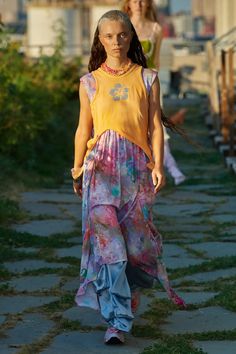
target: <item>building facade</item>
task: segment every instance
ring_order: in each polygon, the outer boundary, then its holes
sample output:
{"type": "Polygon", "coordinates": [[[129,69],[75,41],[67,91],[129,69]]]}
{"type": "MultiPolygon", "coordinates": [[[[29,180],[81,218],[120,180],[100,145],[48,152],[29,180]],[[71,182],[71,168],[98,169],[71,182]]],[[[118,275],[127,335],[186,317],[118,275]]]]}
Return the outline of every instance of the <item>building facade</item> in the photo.
{"type": "MultiPolygon", "coordinates": [[[[216,0],[192,0],[192,8],[193,28],[195,36],[196,37],[202,37],[206,36],[213,37],[215,34],[215,30],[216,8],[216,0]]],[[[234,1],[236,0],[231,0],[234,1]]]]}
{"type": "MultiPolygon", "coordinates": [[[[215,1],[217,0],[192,0],[192,18],[201,17],[211,18],[215,16],[215,1]]],[[[233,1],[235,0],[231,0],[233,1]]],[[[224,2],[223,0],[222,2],[224,2]]]]}
{"type": "Polygon", "coordinates": [[[4,24],[11,24],[19,22],[24,21],[26,17],[26,0],[0,0],[0,11],[1,19],[4,24]]]}
{"type": "Polygon", "coordinates": [[[60,28],[60,26],[64,28],[65,46],[64,55],[68,57],[88,53],[90,48],[91,43],[98,19],[102,16],[103,13],[111,9],[119,8],[119,1],[109,0],[38,0],[31,0],[27,6],[27,54],[31,57],[38,57],[42,54],[49,55],[53,53],[53,48],[57,34],[56,28],[60,28]]]}
{"type": "Polygon", "coordinates": [[[236,0],[223,0],[225,1],[219,0],[215,0],[216,23],[216,37],[219,37],[223,35],[229,31],[234,27],[236,26],[236,0]]]}

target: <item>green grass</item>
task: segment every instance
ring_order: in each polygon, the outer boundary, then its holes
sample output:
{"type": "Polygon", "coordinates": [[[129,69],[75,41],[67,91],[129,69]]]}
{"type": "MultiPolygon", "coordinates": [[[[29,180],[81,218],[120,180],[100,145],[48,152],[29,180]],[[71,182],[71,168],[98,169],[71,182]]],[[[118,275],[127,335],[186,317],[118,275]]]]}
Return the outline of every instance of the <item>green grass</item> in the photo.
{"type": "Polygon", "coordinates": [[[4,280],[2,281],[9,280],[11,278],[12,274],[12,273],[8,271],[8,270],[4,268],[0,265],[0,280],[4,280]]]}
{"type": "Polygon", "coordinates": [[[60,322],[60,328],[63,332],[66,331],[71,331],[84,329],[81,325],[79,321],[74,321],[63,319],[60,322]]]}
{"type": "Polygon", "coordinates": [[[16,222],[22,220],[26,217],[26,213],[21,210],[20,210],[18,202],[14,200],[10,200],[10,199],[4,197],[0,197],[0,225],[6,225],[12,222],[16,222]]]}
{"type": "Polygon", "coordinates": [[[159,326],[164,320],[167,316],[171,314],[172,311],[177,310],[178,307],[176,306],[168,300],[166,299],[155,299],[152,303],[150,308],[151,309],[147,311],[143,317],[148,320],[149,320],[150,325],[153,327],[159,326]]]}
{"type": "Polygon", "coordinates": [[[61,297],[60,300],[44,305],[42,308],[45,313],[49,313],[53,315],[56,312],[63,311],[75,305],[75,295],[70,294],[66,294],[61,297]]]}
{"type": "Polygon", "coordinates": [[[183,336],[187,336],[189,340],[236,340],[236,329],[233,330],[225,331],[214,331],[210,332],[194,333],[189,333],[186,335],[183,336]]]}
{"type": "Polygon", "coordinates": [[[183,268],[175,270],[173,270],[171,274],[171,278],[173,279],[185,276],[186,275],[191,275],[195,273],[202,272],[206,272],[221,269],[225,269],[235,267],[236,261],[236,256],[231,256],[227,257],[218,257],[208,261],[204,261],[204,262],[198,265],[193,265],[183,268]]]}
{"type": "MultiPolygon", "coordinates": [[[[68,264],[68,268],[58,268],[54,269],[48,268],[44,268],[22,272],[21,275],[31,275],[50,274],[55,273],[60,274],[63,276],[79,276],[80,260],[74,257],[63,257],[63,258],[54,256],[54,248],[74,247],[74,243],[68,241],[70,238],[78,235],[77,232],[66,234],[60,234],[49,237],[40,237],[25,233],[21,233],[8,229],[0,227],[0,241],[1,245],[0,252],[0,256],[1,262],[10,262],[31,259],[44,260],[49,262],[64,263],[68,264]],[[17,251],[19,247],[36,247],[36,252],[32,253],[21,252],[17,251]]],[[[0,279],[5,281],[10,279],[13,274],[2,267],[0,269],[0,279]]]]}
{"type": "MultiPolygon", "coordinates": [[[[187,247],[189,246],[185,244],[181,246],[189,253],[189,254],[194,256],[196,257],[203,258],[207,258],[207,256],[206,256],[204,251],[202,251],[196,250],[190,247],[187,247]]],[[[195,241],[194,243],[196,243],[195,241]]],[[[199,243],[201,243],[200,241],[199,243]]]]}
{"type": "Polygon", "coordinates": [[[51,315],[51,319],[52,319],[56,320],[55,325],[53,329],[49,331],[47,335],[35,342],[31,344],[22,346],[19,351],[18,353],[21,354],[39,354],[45,349],[49,346],[55,336],[59,335],[68,331],[78,331],[80,330],[82,332],[86,331],[91,331],[91,327],[82,327],[79,322],[80,321],[71,321],[60,318],[62,317],[57,315],[55,316],[51,315]]]}
{"type": "Polygon", "coordinates": [[[191,342],[195,340],[201,340],[199,341],[210,340],[236,340],[236,330],[231,331],[219,331],[200,333],[190,333],[183,335],[166,335],[159,333],[156,338],[157,339],[151,347],[145,349],[141,354],[192,354],[205,353],[201,349],[197,349],[193,347],[191,342]]]}
{"type": "Polygon", "coordinates": [[[231,311],[232,311],[236,312],[236,276],[233,280],[232,278],[233,283],[231,285],[230,280],[226,280],[223,282],[219,280],[215,282],[213,286],[215,291],[221,289],[220,294],[216,295],[213,299],[208,301],[206,304],[207,306],[210,305],[218,305],[223,307],[231,311]]]}
{"type": "MultiPolygon", "coordinates": [[[[42,268],[33,270],[29,270],[22,273],[21,272],[22,277],[23,275],[25,276],[29,275],[34,276],[42,274],[56,274],[67,277],[78,277],[79,273],[80,266],[78,260],[78,264],[74,266],[72,265],[71,265],[66,268],[42,268]]],[[[9,276],[10,275],[4,277],[9,280],[9,276]]],[[[13,274],[6,272],[11,275],[13,274]]],[[[1,276],[0,278],[1,280],[1,276]]]]}
{"type": "Polygon", "coordinates": [[[203,350],[193,348],[190,341],[185,338],[180,338],[177,336],[167,336],[165,337],[157,340],[153,346],[146,349],[141,353],[144,354],[193,354],[206,353],[202,351],[203,350]]]}
{"type": "Polygon", "coordinates": [[[8,283],[6,283],[1,285],[0,286],[0,293],[2,297],[2,295],[6,295],[13,294],[14,293],[14,289],[10,287],[8,283]]]}
{"type": "Polygon", "coordinates": [[[42,237],[36,236],[26,232],[22,233],[2,227],[0,227],[0,241],[1,245],[4,245],[10,247],[34,247],[57,248],[72,246],[75,244],[68,242],[71,237],[77,236],[80,231],[76,231],[66,234],[55,234],[49,237],[42,237]]]}
{"type": "Polygon", "coordinates": [[[17,251],[17,249],[13,249],[4,245],[2,245],[2,247],[0,249],[0,256],[1,262],[5,262],[13,260],[15,261],[16,260],[31,259],[32,257],[34,258],[38,258],[37,254],[31,254],[17,251]]]}

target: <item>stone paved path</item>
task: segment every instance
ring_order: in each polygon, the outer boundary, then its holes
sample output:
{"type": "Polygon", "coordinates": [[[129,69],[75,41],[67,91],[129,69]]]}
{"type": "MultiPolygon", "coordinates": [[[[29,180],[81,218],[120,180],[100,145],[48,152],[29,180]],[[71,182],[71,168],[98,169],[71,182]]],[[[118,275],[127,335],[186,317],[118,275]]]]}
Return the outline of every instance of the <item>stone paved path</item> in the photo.
{"type": "Polygon", "coordinates": [[[11,225],[13,243],[12,250],[13,254],[3,265],[4,275],[0,284],[2,295],[0,302],[0,323],[1,335],[0,354],[16,353],[25,354],[70,354],[101,354],[106,353],[137,354],[149,347],[144,353],[167,353],[164,348],[174,348],[170,353],[183,354],[200,353],[200,349],[209,354],[236,353],[236,214],[235,183],[224,168],[223,163],[212,148],[205,129],[193,108],[189,115],[196,135],[205,147],[201,154],[178,138],[174,150],[177,158],[188,179],[185,184],[175,187],[170,182],[157,199],[154,208],[155,222],[163,234],[164,242],[164,258],[175,288],[188,304],[187,310],[179,310],[167,300],[166,295],[158,284],[154,289],[143,292],[141,305],[136,316],[132,333],[127,337],[127,345],[116,347],[104,346],[103,339],[105,324],[96,311],[75,307],[73,298],[78,285],[79,262],[81,255],[81,204],[78,198],[73,195],[70,182],[58,189],[47,189],[23,193],[21,197],[21,207],[28,212],[28,219],[24,223],[11,225]],[[181,341],[189,346],[180,345],[180,349],[175,349],[175,345],[181,341]]]}

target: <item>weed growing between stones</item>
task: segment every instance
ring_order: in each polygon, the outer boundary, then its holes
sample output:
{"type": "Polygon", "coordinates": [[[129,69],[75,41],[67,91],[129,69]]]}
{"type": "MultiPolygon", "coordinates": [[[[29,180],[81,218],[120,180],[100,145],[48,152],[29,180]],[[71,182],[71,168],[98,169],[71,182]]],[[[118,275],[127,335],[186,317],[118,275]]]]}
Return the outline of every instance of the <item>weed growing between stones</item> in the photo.
{"type": "MultiPolygon", "coordinates": [[[[61,333],[68,332],[75,330],[77,330],[81,332],[87,332],[91,331],[91,328],[82,326],[80,325],[79,321],[71,321],[63,319],[58,319],[57,323],[54,328],[50,331],[47,333],[49,334],[38,341],[29,345],[22,346],[22,347],[18,353],[21,354],[40,354],[43,350],[49,346],[54,337],[61,334],[61,333]]],[[[104,327],[100,329],[104,331],[104,327]]]]}
{"type": "Polygon", "coordinates": [[[145,313],[143,317],[149,320],[152,327],[158,327],[164,320],[167,316],[171,314],[171,312],[177,309],[177,307],[168,300],[166,299],[156,299],[155,297],[155,299],[152,303],[151,309],[145,313]]]}
{"type": "Polygon", "coordinates": [[[227,188],[228,189],[220,190],[209,190],[207,193],[208,195],[213,196],[236,196],[236,194],[235,189],[236,191],[235,184],[235,176],[233,182],[232,180],[232,185],[228,185],[227,188]]]}
{"type": "MultiPolygon", "coordinates": [[[[49,219],[49,215],[47,214],[39,214],[35,215],[29,215],[28,219],[26,220],[29,221],[36,221],[47,220],[49,219]]],[[[57,220],[58,218],[58,216],[52,215],[50,215],[50,220],[57,220]]]]}
{"type": "Polygon", "coordinates": [[[6,198],[1,198],[0,203],[0,224],[6,224],[13,221],[20,220],[24,215],[24,213],[20,210],[19,205],[16,201],[10,200],[6,198]]]}
{"type": "Polygon", "coordinates": [[[227,330],[220,331],[216,331],[197,333],[190,333],[183,335],[178,335],[181,337],[185,337],[189,339],[190,340],[236,340],[236,329],[232,330],[225,331],[227,330]]]}
{"type": "Polygon", "coordinates": [[[32,254],[33,253],[29,254],[21,251],[17,251],[17,249],[13,249],[7,246],[2,245],[0,249],[0,256],[1,262],[12,261],[16,260],[29,259],[33,257],[34,259],[37,258],[38,258],[38,255],[36,253],[32,254]]]}
{"type": "Polygon", "coordinates": [[[196,354],[205,353],[200,349],[196,349],[192,346],[190,341],[185,338],[177,336],[165,336],[162,338],[157,340],[153,346],[144,350],[141,354],[196,354]]]}
{"type": "Polygon", "coordinates": [[[32,354],[32,353],[36,354],[40,354],[42,350],[46,348],[50,343],[56,335],[60,333],[60,329],[59,331],[58,326],[57,324],[53,329],[49,331],[47,335],[42,338],[37,342],[33,343],[29,345],[25,345],[21,347],[18,353],[19,354],[32,354]]]}
{"type": "MultiPolygon", "coordinates": [[[[213,299],[208,301],[208,304],[213,305],[218,305],[223,307],[229,310],[236,312],[236,278],[234,278],[234,283],[232,284],[230,284],[228,280],[227,283],[225,280],[224,284],[225,285],[221,287],[223,288],[220,293],[221,294],[216,295],[213,299]]],[[[215,288],[217,289],[217,285],[215,288]]]]}
{"type": "Polygon", "coordinates": [[[66,294],[61,297],[59,301],[52,302],[48,304],[43,306],[42,308],[45,313],[48,313],[53,315],[56,312],[63,311],[71,307],[75,304],[74,295],[70,294],[66,294]]]}
{"type": "Polygon", "coordinates": [[[12,273],[7,270],[0,265],[0,280],[9,280],[11,278],[12,274],[12,273]]]}
{"type": "Polygon", "coordinates": [[[200,272],[204,272],[216,270],[221,269],[225,269],[233,267],[235,267],[236,261],[236,256],[231,256],[227,257],[217,257],[211,260],[207,261],[204,262],[198,265],[192,265],[188,267],[175,270],[172,271],[171,278],[173,279],[185,276],[185,275],[189,275],[200,272]]]}
{"type": "Polygon", "coordinates": [[[144,325],[146,326],[138,325],[134,325],[132,328],[132,335],[136,337],[140,337],[151,338],[157,338],[161,335],[160,334],[156,336],[155,328],[149,324],[144,325]]]}
{"type": "MultiPolygon", "coordinates": [[[[182,247],[187,251],[188,251],[189,254],[191,254],[196,257],[203,258],[208,258],[205,256],[205,252],[203,251],[196,250],[183,244],[182,247]]],[[[195,241],[194,243],[196,243],[195,241]]]]}
{"type": "Polygon", "coordinates": [[[79,268],[79,266],[73,267],[72,266],[65,269],[62,269],[60,273],[63,276],[74,277],[78,277],[79,273],[80,266],[79,268]]]}
{"type": "Polygon", "coordinates": [[[1,295],[5,295],[14,294],[14,289],[10,287],[11,286],[7,283],[0,285],[0,293],[1,295]]]}
{"type": "Polygon", "coordinates": [[[85,330],[85,328],[81,326],[80,322],[78,321],[74,321],[65,319],[61,319],[59,323],[60,324],[60,328],[61,332],[66,331],[81,330],[85,330]]]}
{"type": "Polygon", "coordinates": [[[67,277],[74,276],[78,276],[79,272],[79,270],[78,266],[74,267],[73,266],[69,266],[66,268],[43,268],[32,270],[26,271],[20,274],[26,276],[26,275],[30,275],[35,276],[33,275],[48,274],[56,274],[64,276],[69,276],[67,277]]]}
{"type": "Polygon", "coordinates": [[[135,326],[132,332],[135,336],[151,338],[156,339],[153,346],[144,350],[141,354],[189,354],[206,353],[199,349],[193,348],[191,342],[195,340],[236,340],[236,330],[228,331],[217,331],[198,333],[191,333],[175,335],[167,335],[161,332],[157,329],[151,326],[135,326]]]}
{"type": "Polygon", "coordinates": [[[23,232],[18,232],[13,230],[0,227],[0,239],[1,245],[5,245],[11,247],[34,247],[57,248],[72,246],[75,244],[68,242],[69,238],[72,237],[78,236],[78,232],[73,232],[66,234],[56,234],[52,236],[46,237],[41,237],[33,235],[29,233],[23,232]]]}

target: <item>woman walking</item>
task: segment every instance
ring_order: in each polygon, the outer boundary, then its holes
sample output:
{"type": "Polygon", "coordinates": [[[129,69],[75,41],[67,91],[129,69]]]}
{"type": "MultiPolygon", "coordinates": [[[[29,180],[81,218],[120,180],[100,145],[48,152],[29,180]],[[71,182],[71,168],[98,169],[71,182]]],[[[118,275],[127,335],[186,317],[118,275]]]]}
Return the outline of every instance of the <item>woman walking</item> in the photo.
{"type": "MultiPolygon", "coordinates": [[[[157,20],[156,12],[152,0],[124,0],[122,10],[123,11],[128,14],[135,29],[146,57],[148,67],[159,71],[160,65],[160,51],[162,39],[162,29],[157,20]]],[[[186,178],[179,168],[176,161],[171,152],[169,142],[170,137],[164,125],[164,165],[174,180],[175,186],[185,181],[186,178]]],[[[171,121],[175,124],[181,124],[184,120],[186,109],[182,109],[171,117],[171,121]]]]}
{"type": "Polygon", "coordinates": [[[72,171],[75,192],[80,195],[82,182],[82,221],[83,243],[80,278],[80,286],[76,296],[76,301],[79,306],[87,306],[100,311],[108,326],[104,339],[107,344],[124,343],[124,333],[130,331],[134,317],[133,313],[137,304],[138,287],[152,287],[154,279],[159,280],[174,303],[180,306],[185,306],[183,302],[170,286],[165,267],[162,261],[162,240],[152,221],[151,208],[156,194],[166,182],[163,171],[163,133],[159,100],[159,82],[155,72],[146,68],[146,61],[134,29],[127,15],[120,11],[112,10],[103,15],[99,21],[94,37],[89,64],[89,73],[81,77],[80,94],[80,120],[75,136],[75,150],[74,167],[72,171]]]}

